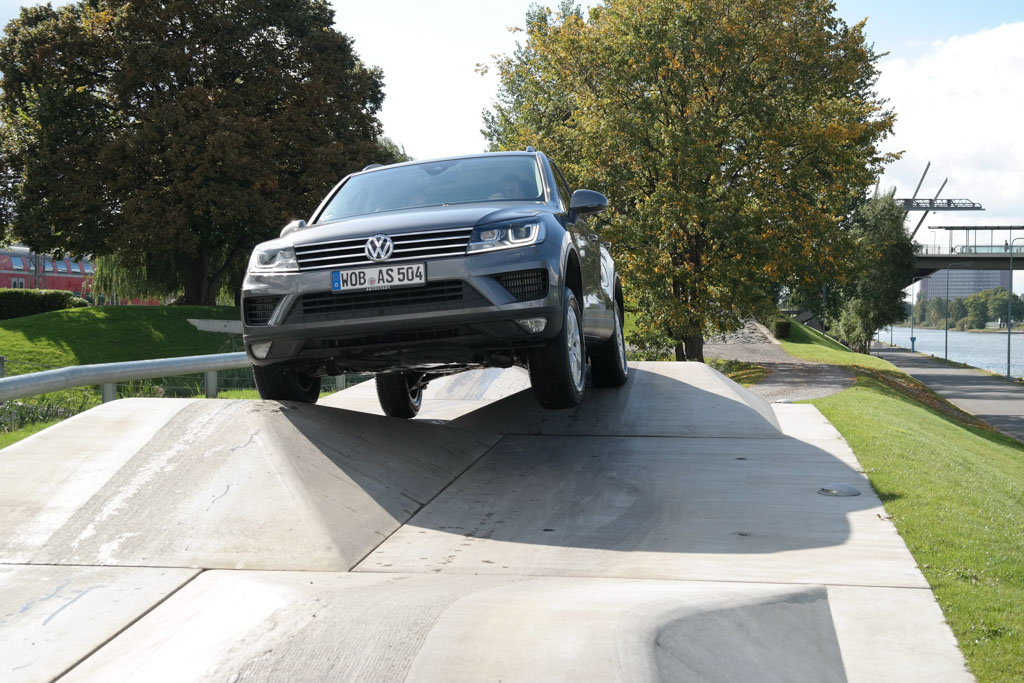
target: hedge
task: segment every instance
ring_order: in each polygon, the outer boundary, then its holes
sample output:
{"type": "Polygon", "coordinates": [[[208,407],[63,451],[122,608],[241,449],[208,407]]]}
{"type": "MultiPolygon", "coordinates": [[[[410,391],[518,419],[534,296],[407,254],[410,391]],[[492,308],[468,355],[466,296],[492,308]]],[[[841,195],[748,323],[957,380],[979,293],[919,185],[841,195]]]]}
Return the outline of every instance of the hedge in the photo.
{"type": "Polygon", "coordinates": [[[12,289],[2,289],[0,293],[0,320],[4,320],[69,308],[88,307],[88,302],[68,291],[58,290],[12,289]]]}

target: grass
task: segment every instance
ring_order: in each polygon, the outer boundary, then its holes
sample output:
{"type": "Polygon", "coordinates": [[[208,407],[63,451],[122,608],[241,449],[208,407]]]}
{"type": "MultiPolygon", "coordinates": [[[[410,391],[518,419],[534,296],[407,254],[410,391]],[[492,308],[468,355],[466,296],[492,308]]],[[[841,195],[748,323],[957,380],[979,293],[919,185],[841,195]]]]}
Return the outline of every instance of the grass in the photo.
{"type": "Polygon", "coordinates": [[[971,669],[979,681],[1024,680],[1024,574],[1024,446],[942,399],[921,383],[895,368],[865,367],[862,354],[855,354],[822,336],[797,333],[793,345],[803,352],[799,357],[848,366],[856,375],[855,386],[839,394],[811,401],[848,441],[931,587],[971,669]]]}
{"type": "Polygon", "coordinates": [[[763,381],[768,373],[766,367],[740,361],[714,358],[706,358],[704,362],[746,388],[763,381]]]}
{"type": "Polygon", "coordinates": [[[7,374],[12,375],[52,367],[207,354],[225,351],[230,344],[230,334],[200,332],[188,322],[186,318],[240,319],[238,309],[227,307],[159,306],[112,306],[71,309],[0,321],[0,354],[8,358],[7,374]]]}
{"type": "Polygon", "coordinates": [[[895,366],[881,358],[853,352],[835,340],[794,320],[791,324],[790,338],[780,340],[783,347],[790,355],[804,360],[851,367],[882,370],[896,370],[895,366]]]}
{"type": "Polygon", "coordinates": [[[0,431],[0,450],[10,445],[27,437],[39,432],[48,427],[58,423],[61,420],[53,420],[53,421],[33,423],[14,431],[6,432],[0,431]]]}

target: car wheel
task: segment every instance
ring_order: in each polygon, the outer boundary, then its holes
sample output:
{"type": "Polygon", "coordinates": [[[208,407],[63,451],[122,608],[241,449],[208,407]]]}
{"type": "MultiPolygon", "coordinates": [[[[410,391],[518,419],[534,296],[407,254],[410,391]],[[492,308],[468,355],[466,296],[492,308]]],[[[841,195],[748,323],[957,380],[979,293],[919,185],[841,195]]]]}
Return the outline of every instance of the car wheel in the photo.
{"type": "Polygon", "coordinates": [[[566,289],[564,295],[564,316],[561,331],[542,348],[531,352],[529,360],[529,372],[534,393],[541,406],[548,409],[562,409],[574,407],[581,403],[584,389],[586,366],[586,352],[580,307],[572,290],[566,289]]]}
{"type": "Polygon", "coordinates": [[[321,378],[312,376],[298,371],[290,372],[282,368],[271,366],[261,366],[253,365],[253,372],[257,388],[262,399],[267,400],[286,400],[310,403],[315,403],[319,397],[321,386],[321,378]]]}
{"type": "Polygon", "coordinates": [[[389,374],[379,374],[375,377],[378,400],[386,416],[407,419],[415,417],[422,406],[423,386],[416,386],[422,376],[417,373],[393,373],[389,374]]]}
{"type": "Polygon", "coordinates": [[[623,329],[623,318],[618,302],[614,303],[614,333],[609,341],[596,350],[591,358],[591,365],[593,382],[596,386],[611,387],[624,385],[628,378],[628,367],[623,329]]]}

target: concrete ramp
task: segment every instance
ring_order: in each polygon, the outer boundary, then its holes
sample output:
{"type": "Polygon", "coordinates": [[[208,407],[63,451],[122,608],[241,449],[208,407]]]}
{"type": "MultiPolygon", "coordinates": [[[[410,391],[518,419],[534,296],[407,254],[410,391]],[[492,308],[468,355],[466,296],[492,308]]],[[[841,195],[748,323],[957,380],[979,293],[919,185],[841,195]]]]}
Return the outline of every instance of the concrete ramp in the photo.
{"type": "Polygon", "coordinates": [[[584,404],[575,409],[555,411],[539,410],[531,391],[522,391],[459,418],[453,426],[488,433],[541,435],[638,436],[781,438],[778,422],[769,404],[715,370],[701,363],[638,362],[630,364],[631,376],[624,386],[612,389],[589,388],[584,404]]]}
{"type": "MultiPolygon", "coordinates": [[[[434,380],[424,391],[423,402],[417,421],[446,421],[454,419],[488,405],[499,399],[530,389],[529,375],[525,369],[515,367],[506,369],[495,368],[472,370],[434,380]]],[[[332,407],[383,415],[376,393],[375,383],[372,379],[348,389],[322,398],[318,404],[332,407]]]]}
{"type": "Polygon", "coordinates": [[[0,461],[0,480],[5,482],[2,562],[132,566],[328,570],[344,571],[350,568],[484,453],[497,439],[427,424],[400,424],[384,418],[323,407],[274,402],[134,399],[105,404],[5,450],[0,461]],[[143,442],[137,426],[124,444],[117,443],[120,427],[132,423],[136,415],[152,436],[143,442]],[[82,427],[97,440],[75,453],[82,427]]]}
{"type": "Polygon", "coordinates": [[[321,406],[257,401],[137,399],[107,403],[0,452],[0,677],[5,681],[269,680],[558,681],[750,680],[783,681],[971,680],[927,584],[844,441],[812,406],[769,405],[700,363],[638,363],[626,387],[589,391],[582,407],[548,412],[536,405],[522,370],[472,372],[432,383],[420,420],[406,421],[369,414],[377,408],[372,382],[327,398],[321,406]],[[861,491],[857,497],[820,496],[820,487],[848,483],[861,491]]]}

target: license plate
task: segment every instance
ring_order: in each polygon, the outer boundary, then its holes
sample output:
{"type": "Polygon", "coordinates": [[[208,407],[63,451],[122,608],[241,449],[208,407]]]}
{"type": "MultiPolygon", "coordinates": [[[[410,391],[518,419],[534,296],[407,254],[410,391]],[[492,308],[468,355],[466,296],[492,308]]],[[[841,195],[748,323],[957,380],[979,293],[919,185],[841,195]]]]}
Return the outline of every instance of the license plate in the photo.
{"type": "Polygon", "coordinates": [[[345,292],[383,290],[399,287],[422,285],[426,283],[426,268],[424,263],[383,265],[331,272],[332,292],[345,292]]]}

